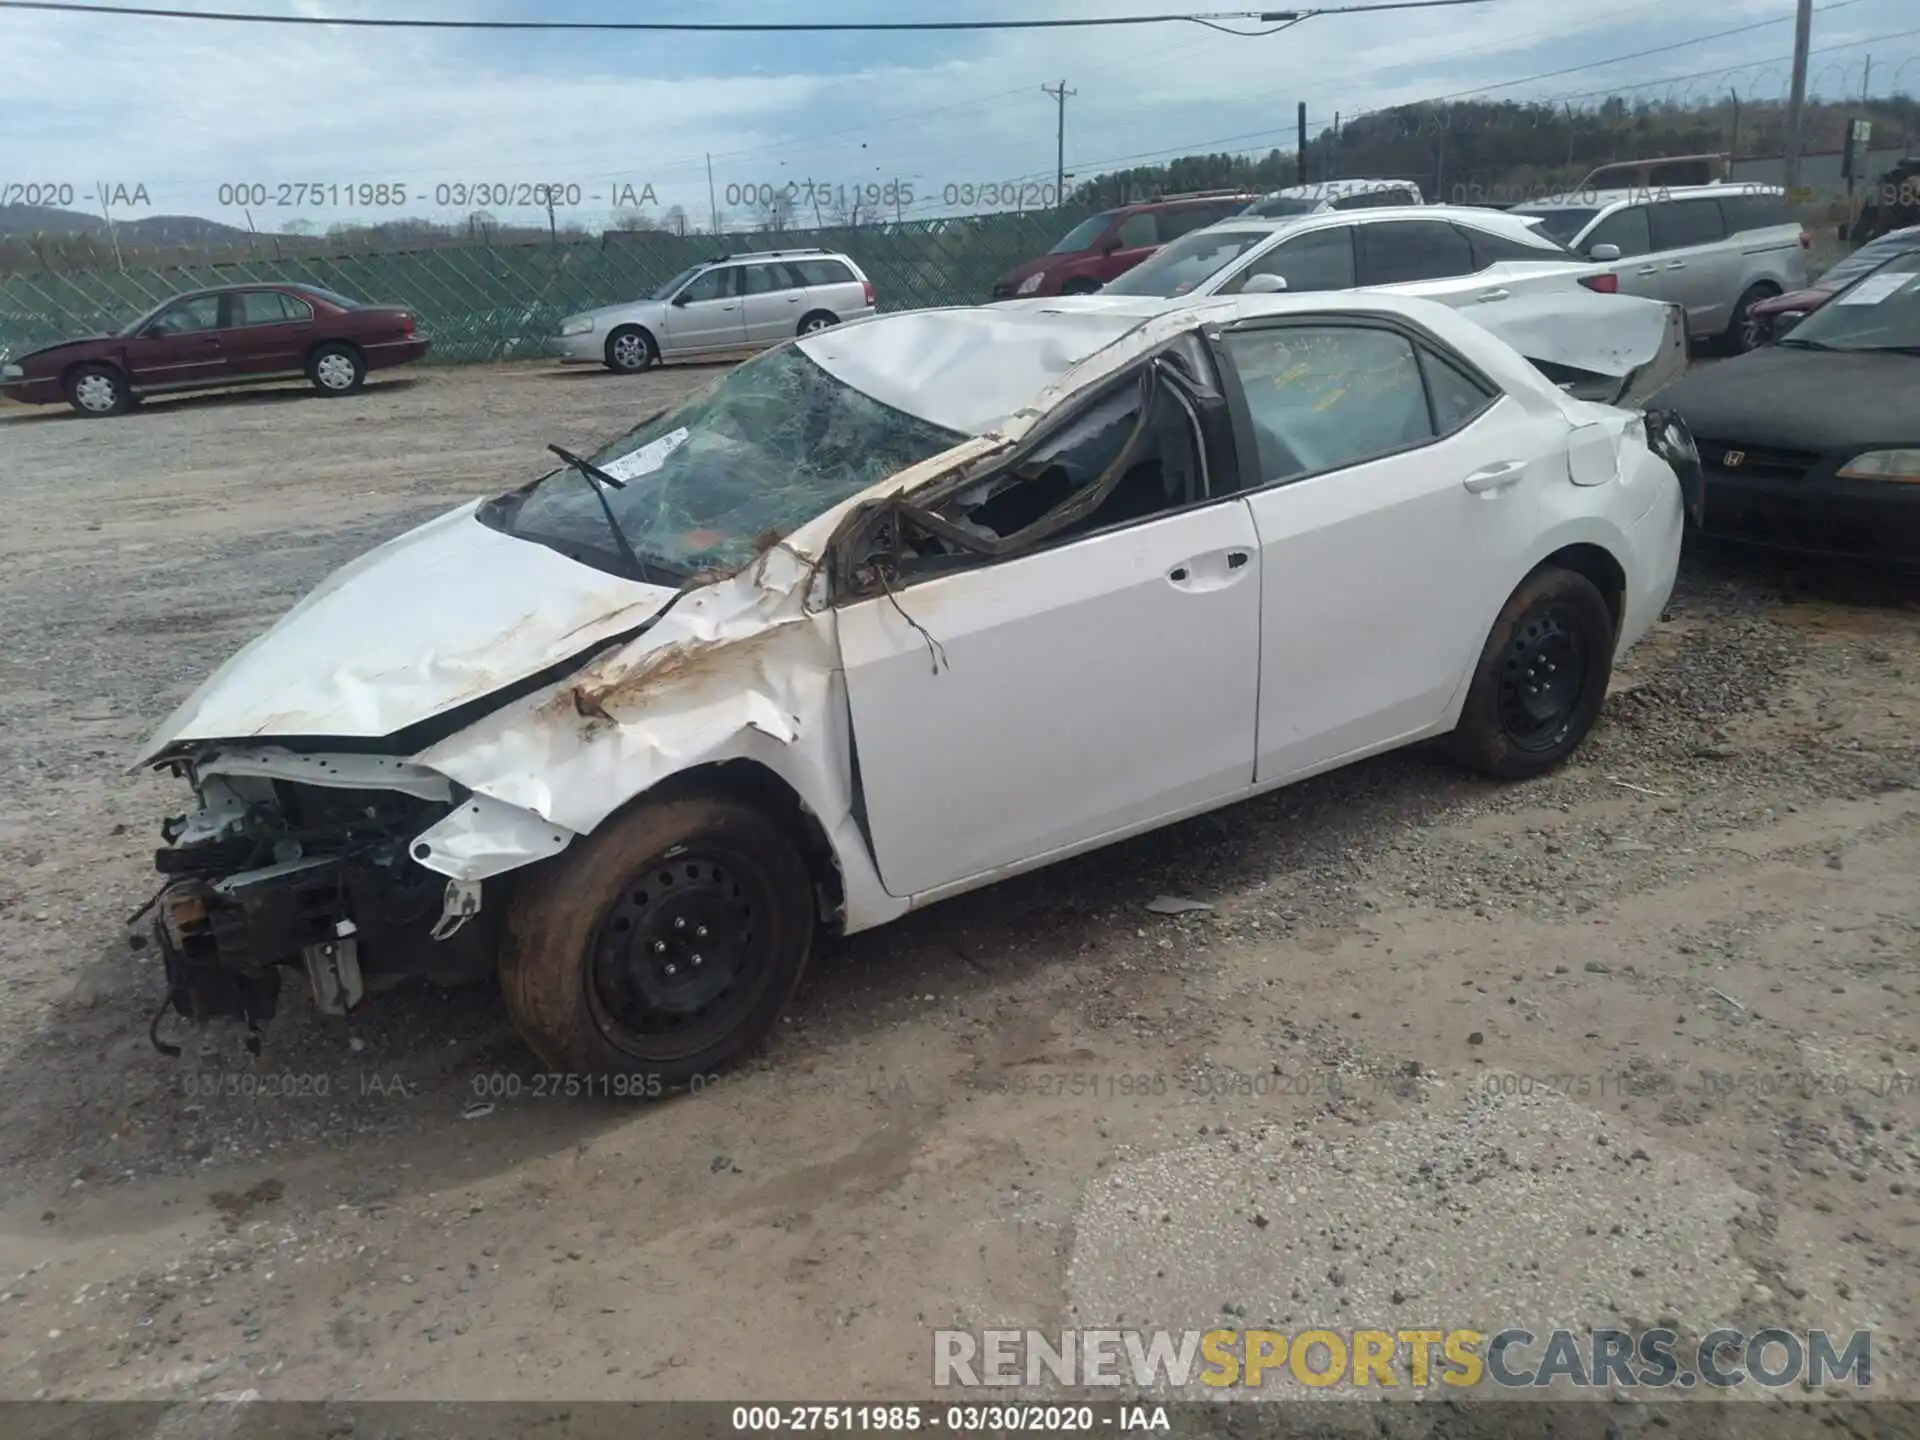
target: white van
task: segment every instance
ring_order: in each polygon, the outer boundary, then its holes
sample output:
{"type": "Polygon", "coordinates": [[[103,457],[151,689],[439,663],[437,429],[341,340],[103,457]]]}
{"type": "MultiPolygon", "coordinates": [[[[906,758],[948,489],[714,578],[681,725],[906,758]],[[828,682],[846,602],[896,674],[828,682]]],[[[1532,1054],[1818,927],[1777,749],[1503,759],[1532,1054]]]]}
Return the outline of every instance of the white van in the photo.
{"type": "Polygon", "coordinates": [[[1770,185],[1718,183],[1698,186],[1574,192],[1514,207],[1508,214],[1535,220],[1541,231],[1587,260],[1616,266],[1622,292],[1679,304],[1686,309],[1690,336],[1697,339],[1720,338],[1734,352],[1748,348],[1747,310],[1763,299],[1806,287],[1806,251],[1811,238],[1789,211],[1784,189],[1770,185]]]}

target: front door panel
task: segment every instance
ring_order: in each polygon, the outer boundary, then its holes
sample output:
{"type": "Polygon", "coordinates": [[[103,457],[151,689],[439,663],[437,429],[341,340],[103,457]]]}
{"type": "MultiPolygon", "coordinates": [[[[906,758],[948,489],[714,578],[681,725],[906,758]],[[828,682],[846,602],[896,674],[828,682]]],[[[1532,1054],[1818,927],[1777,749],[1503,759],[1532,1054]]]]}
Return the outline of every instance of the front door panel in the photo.
{"type": "Polygon", "coordinates": [[[1261,594],[1253,519],[1245,502],[1236,498],[922,583],[842,608],[838,628],[867,820],[885,887],[897,897],[917,894],[1243,791],[1253,778],[1261,594]]]}
{"type": "Polygon", "coordinates": [[[741,348],[746,344],[741,303],[736,290],[737,270],[711,271],[694,279],[681,293],[684,304],[669,304],[663,320],[662,352],[670,354],[741,348]]]}

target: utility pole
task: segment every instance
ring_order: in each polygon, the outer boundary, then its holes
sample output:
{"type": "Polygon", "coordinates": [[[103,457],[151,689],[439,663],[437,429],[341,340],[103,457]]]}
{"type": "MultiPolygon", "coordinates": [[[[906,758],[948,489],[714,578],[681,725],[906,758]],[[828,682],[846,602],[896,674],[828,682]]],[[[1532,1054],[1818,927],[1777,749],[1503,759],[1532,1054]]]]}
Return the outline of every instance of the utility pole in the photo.
{"type": "Polygon", "coordinates": [[[1297,114],[1297,184],[1304,186],[1307,182],[1307,104],[1303,101],[1298,103],[1297,114]]]}
{"type": "Polygon", "coordinates": [[[1870,94],[1870,83],[1872,60],[1870,52],[1865,58],[1861,96],[1861,100],[1863,107],[1868,103],[1870,94]]]}
{"type": "Polygon", "coordinates": [[[1789,103],[1786,151],[1784,158],[1784,184],[1790,200],[1798,188],[1803,137],[1807,74],[1810,46],[1813,0],[1797,0],[1793,62],[1789,103]]]}
{"type": "Polygon", "coordinates": [[[1056,100],[1057,110],[1056,145],[1056,206],[1065,206],[1065,197],[1063,191],[1065,174],[1064,169],[1064,123],[1065,99],[1078,93],[1066,87],[1066,83],[1063,78],[1056,86],[1042,85],[1042,91],[1056,100]]]}
{"type": "Polygon", "coordinates": [[[710,202],[710,207],[712,219],[712,233],[717,237],[720,233],[720,221],[714,185],[713,173],[710,152],[706,156],[707,177],[709,182],[710,202]]]}

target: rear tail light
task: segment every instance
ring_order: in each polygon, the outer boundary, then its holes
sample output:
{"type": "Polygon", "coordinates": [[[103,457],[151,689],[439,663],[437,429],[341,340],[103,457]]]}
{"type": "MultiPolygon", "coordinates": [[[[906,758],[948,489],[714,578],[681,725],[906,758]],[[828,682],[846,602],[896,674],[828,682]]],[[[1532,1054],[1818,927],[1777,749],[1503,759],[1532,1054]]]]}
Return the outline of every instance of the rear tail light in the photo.
{"type": "Polygon", "coordinates": [[[414,317],[409,313],[403,313],[400,319],[402,328],[404,333],[410,334],[414,333],[415,327],[414,317]]]}
{"type": "Polygon", "coordinates": [[[1609,272],[1601,274],[1581,277],[1580,282],[1583,286],[1600,293],[1614,294],[1619,292],[1619,278],[1617,274],[1609,272]]]}
{"type": "Polygon", "coordinates": [[[1801,249],[1810,249],[1811,243],[1811,236],[1809,232],[1802,228],[1799,237],[1799,241],[1801,249]]]}
{"type": "Polygon", "coordinates": [[[876,305],[876,292],[871,280],[862,281],[863,285],[864,304],[870,308],[876,305]]]}

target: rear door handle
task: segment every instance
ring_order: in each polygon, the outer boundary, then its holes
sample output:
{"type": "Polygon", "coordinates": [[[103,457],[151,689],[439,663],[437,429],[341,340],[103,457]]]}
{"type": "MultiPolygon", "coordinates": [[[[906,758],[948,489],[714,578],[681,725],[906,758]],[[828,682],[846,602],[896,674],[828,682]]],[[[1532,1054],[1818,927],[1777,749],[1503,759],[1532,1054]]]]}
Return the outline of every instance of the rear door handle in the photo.
{"type": "Polygon", "coordinates": [[[1667,264],[1666,268],[1670,270],[1685,269],[1688,262],[1680,261],[1672,261],[1667,264]]]}
{"type": "Polygon", "coordinates": [[[1483,292],[1477,296],[1477,300],[1483,302],[1503,300],[1510,297],[1511,292],[1503,287],[1483,292]]]}
{"type": "Polygon", "coordinates": [[[1658,273],[1659,267],[1656,265],[1651,265],[1638,270],[1636,273],[1641,276],[1650,276],[1658,273]]]}
{"type": "Polygon", "coordinates": [[[1524,476],[1527,461],[1512,460],[1485,467],[1468,475],[1462,483],[1469,492],[1483,494],[1501,491],[1517,483],[1524,476]]]}

